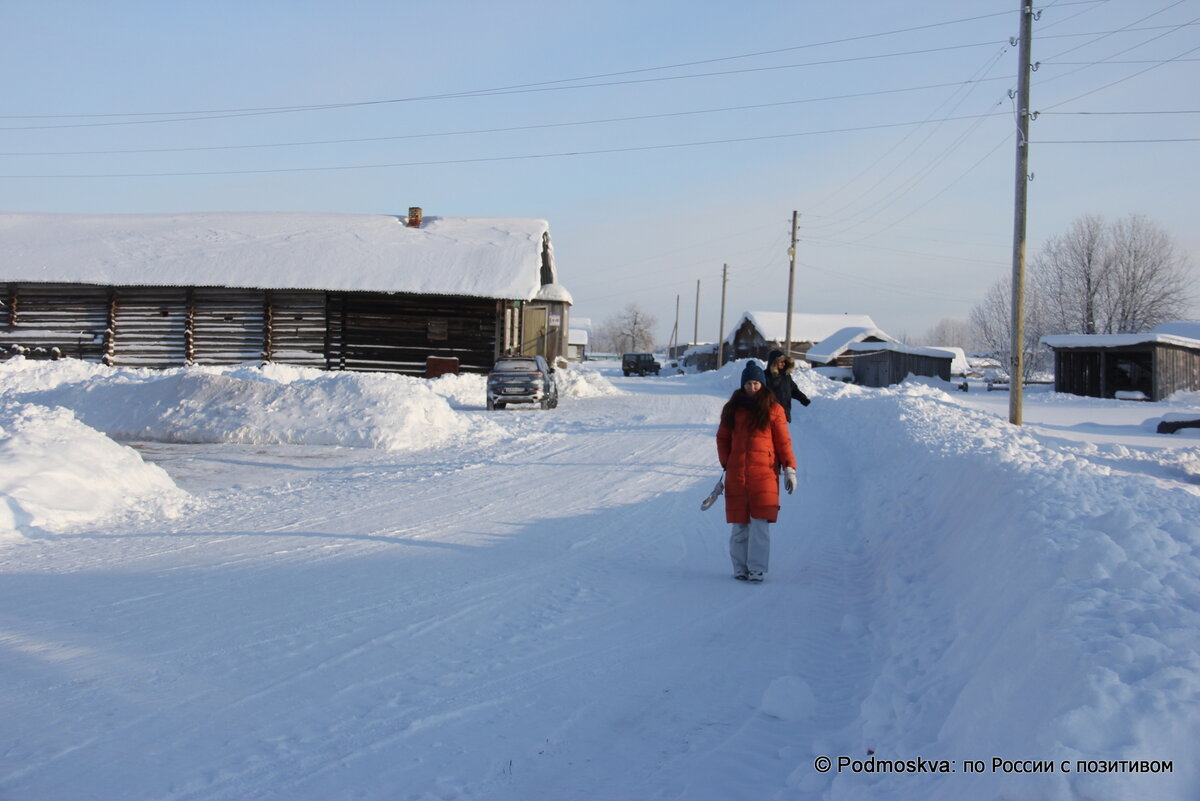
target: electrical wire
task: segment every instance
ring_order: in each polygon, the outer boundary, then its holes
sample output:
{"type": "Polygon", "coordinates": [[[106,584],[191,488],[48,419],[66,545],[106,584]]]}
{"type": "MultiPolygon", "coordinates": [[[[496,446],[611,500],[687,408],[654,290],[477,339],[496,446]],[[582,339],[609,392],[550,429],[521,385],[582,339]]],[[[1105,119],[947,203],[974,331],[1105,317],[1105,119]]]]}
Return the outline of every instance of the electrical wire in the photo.
{"type": "MultiPolygon", "coordinates": [[[[48,151],[0,152],[0,156],[13,157],[100,155],[119,155],[237,150],[316,146],[338,144],[352,144],[415,139],[517,132],[670,118],[781,107],[786,106],[898,94],[950,87],[962,87],[964,83],[942,83],[919,86],[755,104],[654,114],[505,127],[407,134],[372,137],[233,145],[218,145],[187,147],[122,149],[75,151],[48,151]]],[[[1005,77],[980,79],[986,81],[1010,80],[1005,77]]]]}
{"type": "MultiPolygon", "coordinates": [[[[4,179],[96,179],[178,177],[338,171],[514,161],[652,151],[778,140],[793,138],[878,130],[925,124],[925,121],[910,121],[765,135],[639,146],[486,157],[312,167],[266,168],[235,170],[219,170],[125,173],[35,174],[10,174],[0,175],[4,179]]],[[[985,115],[968,115],[949,119],[973,120],[985,115]]]]}
{"type": "Polygon", "coordinates": [[[782,65],[765,66],[713,72],[607,82],[510,90],[452,94],[332,105],[296,107],[276,110],[230,113],[211,116],[191,116],[165,119],[50,125],[0,127],[0,130],[15,131],[52,130],[107,127],[201,121],[205,120],[336,109],[422,100],[505,95],[644,84],[779,71],[819,66],[827,66],[947,52],[995,45],[1000,43],[994,40],[982,42],[906,51],[839,58],[782,65]]]}
{"type": "Polygon", "coordinates": [[[120,116],[177,116],[205,114],[280,113],[391,103],[470,96],[481,96],[513,90],[540,87],[672,69],[676,69],[764,56],[885,37],[1003,16],[1007,16],[1010,12],[996,12],[988,14],[892,30],[788,47],[679,63],[531,83],[432,95],[341,103],[316,104],[292,106],[239,108],[190,111],[109,113],[105,114],[30,115],[0,115],[0,119],[59,119],[66,118],[83,119],[120,116]]]}

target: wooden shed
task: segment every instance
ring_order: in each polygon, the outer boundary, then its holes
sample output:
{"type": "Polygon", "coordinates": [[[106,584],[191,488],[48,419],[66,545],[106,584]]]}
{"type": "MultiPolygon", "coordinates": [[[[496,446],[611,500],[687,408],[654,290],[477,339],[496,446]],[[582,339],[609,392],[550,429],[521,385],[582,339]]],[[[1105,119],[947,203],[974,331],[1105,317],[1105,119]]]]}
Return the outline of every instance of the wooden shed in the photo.
{"type": "Polygon", "coordinates": [[[949,381],[954,354],[948,351],[910,346],[892,342],[882,343],[859,342],[848,347],[854,354],[851,366],[855,383],[863,386],[884,387],[902,382],[910,375],[928,377],[949,381]]]}
{"type": "Polygon", "coordinates": [[[1054,350],[1055,391],[1083,396],[1114,398],[1119,394],[1158,402],[1181,390],[1200,390],[1200,324],[1169,323],[1144,334],[1118,335],[1068,335],[1043,337],[1042,342],[1054,350]],[[1198,336],[1182,335],[1194,331],[1198,336]]]}
{"type": "Polygon", "coordinates": [[[467,371],[485,372],[498,356],[508,353],[540,354],[550,359],[566,355],[571,296],[559,283],[547,224],[544,220],[424,217],[415,207],[408,216],[265,213],[154,215],[0,215],[0,350],[34,355],[73,357],[119,365],[162,368],[194,364],[226,364],[269,361],[339,370],[377,370],[423,375],[431,358],[467,371]]]}

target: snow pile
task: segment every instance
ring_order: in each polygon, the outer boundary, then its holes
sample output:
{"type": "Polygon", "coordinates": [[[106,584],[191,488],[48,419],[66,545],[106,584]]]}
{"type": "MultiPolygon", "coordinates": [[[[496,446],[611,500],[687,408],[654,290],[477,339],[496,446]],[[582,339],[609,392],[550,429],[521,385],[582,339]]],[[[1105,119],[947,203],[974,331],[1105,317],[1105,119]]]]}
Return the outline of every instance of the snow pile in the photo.
{"type": "Polygon", "coordinates": [[[26,404],[0,404],[0,542],[18,540],[37,529],[59,530],[75,525],[104,520],[121,511],[172,516],[180,512],[187,497],[160,467],[144,463],[136,452],[113,441],[78,421],[69,411],[26,404]]]}
{"type": "Polygon", "coordinates": [[[561,397],[582,398],[599,397],[621,395],[622,391],[613,386],[611,382],[597,370],[584,365],[572,363],[565,369],[555,370],[555,377],[561,397]]]}
{"type": "MultiPolygon", "coordinates": [[[[1183,798],[1195,780],[1194,744],[1200,740],[1200,497],[1190,481],[1167,483],[1145,474],[1114,475],[1113,467],[962,406],[938,390],[914,384],[878,392],[847,386],[834,402],[813,403],[803,422],[855,444],[859,492],[846,511],[869,532],[861,546],[881,568],[869,592],[881,614],[869,625],[878,668],[856,723],[845,732],[846,752],[902,759],[922,755],[987,761],[992,759],[1083,760],[1174,760],[1174,775],[1071,773],[987,775],[988,797],[1123,799],[1146,796],[1139,783],[1152,782],[1160,797],[1183,798]]],[[[961,763],[955,777],[842,773],[833,778],[831,798],[919,797],[933,799],[967,797],[982,777],[963,776],[961,763]]]]}
{"type": "Polygon", "coordinates": [[[470,373],[453,374],[449,373],[438,378],[427,381],[426,385],[436,394],[444,398],[453,408],[461,410],[476,410],[485,408],[486,400],[486,375],[470,373]]]}
{"type": "Polygon", "coordinates": [[[387,374],[337,373],[287,366],[212,368],[186,368],[158,371],[112,368],[68,362],[42,363],[17,360],[0,368],[5,394],[20,401],[71,408],[81,421],[117,439],[173,442],[329,445],[397,450],[417,450],[438,447],[468,438],[478,442],[492,442],[504,436],[503,430],[487,418],[458,414],[445,395],[462,402],[477,391],[478,379],[441,380],[442,395],[422,379],[387,374]]]}

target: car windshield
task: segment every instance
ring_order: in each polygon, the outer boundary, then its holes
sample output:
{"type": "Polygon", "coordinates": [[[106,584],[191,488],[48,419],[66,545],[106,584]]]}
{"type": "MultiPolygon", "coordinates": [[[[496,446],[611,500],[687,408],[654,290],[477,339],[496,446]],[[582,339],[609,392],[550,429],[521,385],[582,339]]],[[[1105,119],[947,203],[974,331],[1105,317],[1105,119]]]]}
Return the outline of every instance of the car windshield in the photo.
{"type": "Polygon", "coordinates": [[[513,371],[536,371],[538,368],[536,361],[523,359],[506,359],[495,362],[494,371],[502,372],[513,371]]]}

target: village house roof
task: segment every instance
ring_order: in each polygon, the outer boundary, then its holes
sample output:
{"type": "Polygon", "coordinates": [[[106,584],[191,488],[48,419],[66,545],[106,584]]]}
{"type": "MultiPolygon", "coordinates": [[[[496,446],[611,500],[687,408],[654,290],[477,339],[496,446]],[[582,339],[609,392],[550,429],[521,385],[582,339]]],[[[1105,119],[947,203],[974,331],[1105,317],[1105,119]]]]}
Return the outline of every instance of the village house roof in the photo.
{"type": "MultiPolygon", "coordinates": [[[[868,315],[857,314],[826,314],[792,313],[792,342],[819,342],[842,328],[849,326],[859,326],[875,328],[875,324],[868,315]]],[[[767,342],[784,342],[787,335],[787,312],[745,311],[736,323],[725,341],[732,342],[734,335],[748,319],[767,342]]]]}
{"type": "Polygon", "coordinates": [[[1054,335],[1042,337],[1041,342],[1054,349],[1087,348],[1105,348],[1126,347],[1152,343],[1176,345],[1200,351],[1200,322],[1165,322],[1149,332],[1137,334],[1081,335],[1054,335]]]}
{"type": "Polygon", "coordinates": [[[111,286],[187,286],[389,292],[530,300],[539,299],[570,300],[570,295],[558,282],[545,219],[425,217],[419,228],[406,227],[404,216],[324,213],[256,213],[127,214],[123,215],[0,214],[0,281],[93,284],[111,286]],[[548,266],[550,281],[543,284],[543,267],[548,266]]]}

